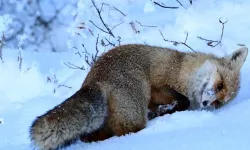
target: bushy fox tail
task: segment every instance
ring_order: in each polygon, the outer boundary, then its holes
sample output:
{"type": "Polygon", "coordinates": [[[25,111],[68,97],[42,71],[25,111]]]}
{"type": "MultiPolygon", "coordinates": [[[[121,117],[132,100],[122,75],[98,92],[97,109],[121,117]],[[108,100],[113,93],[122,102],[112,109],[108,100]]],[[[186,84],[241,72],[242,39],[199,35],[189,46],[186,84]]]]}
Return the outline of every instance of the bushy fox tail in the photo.
{"type": "Polygon", "coordinates": [[[68,145],[77,140],[81,135],[86,134],[93,132],[101,127],[104,123],[105,119],[107,115],[107,101],[98,86],[92,87],[83,87],[73,95],[69,98],[59,105],[50,110],[43,115],[36,118],[30,128],[30,137],[35,147],[39,149],[46,150],[52,150],[60,148],[68,145]]]}

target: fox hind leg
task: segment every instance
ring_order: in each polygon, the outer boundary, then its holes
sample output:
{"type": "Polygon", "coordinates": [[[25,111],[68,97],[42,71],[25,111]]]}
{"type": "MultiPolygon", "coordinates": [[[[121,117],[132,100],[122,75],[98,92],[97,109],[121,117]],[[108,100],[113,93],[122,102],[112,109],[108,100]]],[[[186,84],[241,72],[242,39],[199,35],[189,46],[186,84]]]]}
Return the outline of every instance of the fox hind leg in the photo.
{"type": "Polygon", "coordinates": [[[95,132],[90,134],[84,135],[81,136],[80,139],[82,142],[87,142],[85,143],[93,142],[102,141],[107,139],[113,136],[113,134],[105,125],[104,127],[95,132]]]}
{"type": "MultiPolygon", "coordinates": [[[[138,85],[128,86],[129,91],[124,91],[123,89],[119,89],[114,92],[113,95],[109,101],[109,107],[110,115],[108,119],[108,124],[109,128],[113,131],[114,135],[119,136],[134,132],[140,131],[141,129],[145,128],[147,121],[147,109],[148,102],[150,99],[150,90],[145,88],[143,88],[137,84],[138,85]]],[[[143,86],[146,87],[148,86],[143,86]]]]}

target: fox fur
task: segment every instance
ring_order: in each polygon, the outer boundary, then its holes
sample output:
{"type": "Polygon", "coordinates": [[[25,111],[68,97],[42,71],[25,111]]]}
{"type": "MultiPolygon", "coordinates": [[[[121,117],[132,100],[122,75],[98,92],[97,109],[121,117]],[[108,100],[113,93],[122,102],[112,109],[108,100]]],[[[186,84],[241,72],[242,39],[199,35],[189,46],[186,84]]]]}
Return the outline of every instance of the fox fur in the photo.
{"type": "Polygon", "coordinates": [[[189,110],[209,107],[213,105],[220,106],[231,100],[236,96],[239,89],[240,79],[240,69],[247,57],[248,51],[247,47],[240,48],[230,55],[220,58],[212,54],[198,53],[186,53],[166,48],[146,45],[130,44],[116,47],[103,54],[94,64],[84,81],[81,88],[77,92],[60,104],[56,106],[44,114],[36,118],[30,128],[30,136],[33,143],[36,148],[44,150],[52,150],[61,148],[72,143],[80,137],[94,133],[100,139],[104,139],[113,136],[120,136],[132,132],[136,132],[146,127],[148,111],[153,105],[162,105],[172,103],[173,100],[157,98],[157,89],[167,86],[186,97],[190,102],[189,110]],[[156,93],[155,98],[153,93],[156,93]]]}

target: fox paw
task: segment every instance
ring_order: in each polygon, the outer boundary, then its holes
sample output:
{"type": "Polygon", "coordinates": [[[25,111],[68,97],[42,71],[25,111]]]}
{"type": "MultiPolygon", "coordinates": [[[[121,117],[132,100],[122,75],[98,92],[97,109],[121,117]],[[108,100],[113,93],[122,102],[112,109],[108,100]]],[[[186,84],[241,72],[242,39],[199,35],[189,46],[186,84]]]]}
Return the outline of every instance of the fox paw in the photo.
{"type": "Polygon", "coordinates": [[[157,108],[157,112],[159,115],[163,115],[168,113],[172,113],[175,109],[178,104],[178,103],[179,102],[175,101],[170,104],[163,105],[159,105],[158,110],[157,108]]]}
{"type": "Polygon", "coordinates": [[[158,114],[152,111],[149,111],[148,114],[148,120],[151,120],[157,117],[158,115],[158,114]]]}

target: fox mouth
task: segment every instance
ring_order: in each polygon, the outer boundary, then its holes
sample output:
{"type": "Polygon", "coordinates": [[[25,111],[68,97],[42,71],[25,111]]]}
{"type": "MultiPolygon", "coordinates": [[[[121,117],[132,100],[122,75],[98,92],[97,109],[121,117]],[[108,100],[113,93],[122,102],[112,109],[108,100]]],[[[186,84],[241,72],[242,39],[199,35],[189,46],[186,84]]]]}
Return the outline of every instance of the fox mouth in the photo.
{"type": "Polygon", "coordinates": [[[203,110],[212,111],[221,107],[224,103],[224,102],[220,100],[216,100],[214,101],[209,105],[205,107],[201,108],[201,110],[203,110]]]}

